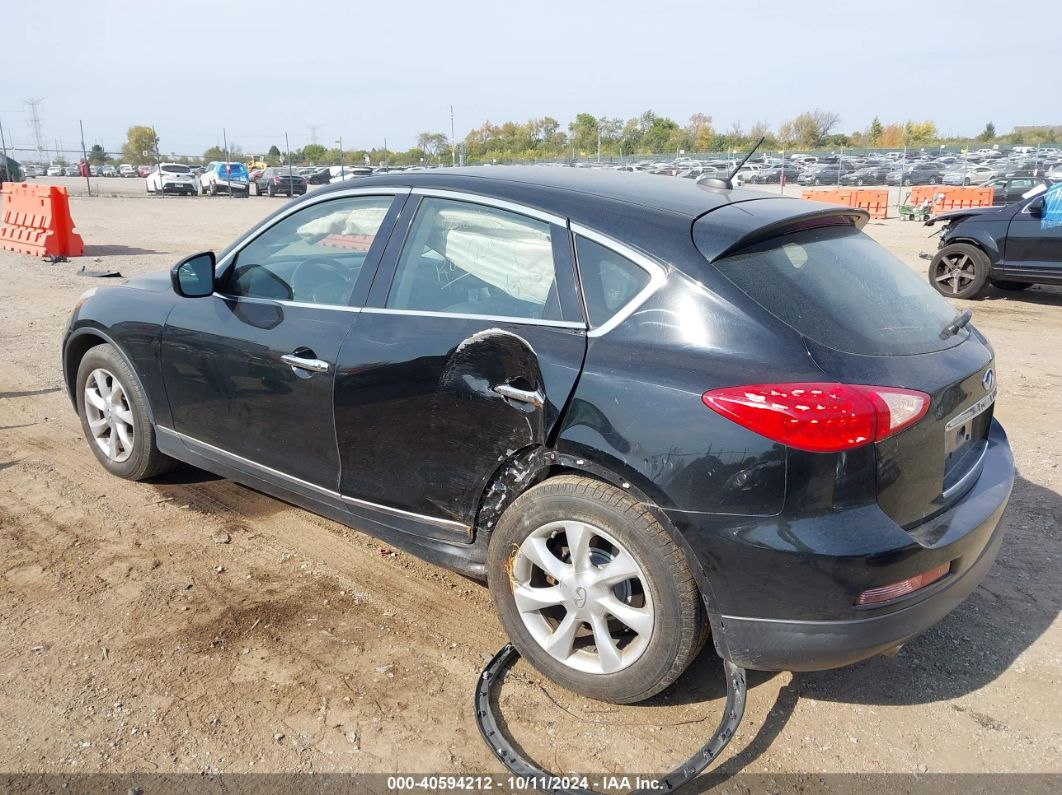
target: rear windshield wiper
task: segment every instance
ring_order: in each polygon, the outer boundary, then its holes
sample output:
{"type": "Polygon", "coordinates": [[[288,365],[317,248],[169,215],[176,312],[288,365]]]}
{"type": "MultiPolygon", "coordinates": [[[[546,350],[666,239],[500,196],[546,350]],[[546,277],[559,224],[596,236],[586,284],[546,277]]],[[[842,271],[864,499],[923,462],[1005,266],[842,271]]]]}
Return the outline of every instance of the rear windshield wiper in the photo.
{"type": "Polygon", "coordinates": [[[956,334],[969,323],[972,318],[973,314],[971,309],[966,309],[960,313],[954,321],[943,329],[940,335],[941,339],[946,339],[956,334]]]}

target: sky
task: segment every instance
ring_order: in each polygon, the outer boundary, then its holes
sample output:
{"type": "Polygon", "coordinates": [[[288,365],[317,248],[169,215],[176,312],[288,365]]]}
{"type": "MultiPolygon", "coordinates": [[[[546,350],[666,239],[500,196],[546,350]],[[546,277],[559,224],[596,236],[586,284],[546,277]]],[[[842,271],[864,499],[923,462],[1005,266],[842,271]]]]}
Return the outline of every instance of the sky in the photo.
{"type": "Polygon", "coordinates": [[[485,122],[521,121],[550,114],[566,127],[578,112],[627,119],[649,109],[683,123],[694,113],[708,114],[717,130],[764,121],[773,127],[805,110],[819,108],[840,114],[839,131],[865,130],[875,115],[884,122],[932,119],[942,135],[976,135],[990,119],[1001,134],[1017,125],[1062,124],[1055,33],[1062,28],[1062,1],[1009,5],[988,0],[852,3],[795,0],[591,2],[449,0],[445,2],[397,2],[234,0],[49,0],[49,22],[41,23],[41,5],[29,0],[3,0],[4,29],[22,34],[5,37],[0,119],[9,148],[33,145],[24,99],[37,99],[45,144],[72,150],[80,144],[79,121],[84,121],[85,141],[117,152],[131,124],[155,125],[163,153],[197,155],[226,137],[250,154],[284,146],[285,131],[293,149],[315,141],[331,148],[341,136],[344,148],[410,148],[419,132],[450,132],[450,105],[458,138],[485,122]]]}

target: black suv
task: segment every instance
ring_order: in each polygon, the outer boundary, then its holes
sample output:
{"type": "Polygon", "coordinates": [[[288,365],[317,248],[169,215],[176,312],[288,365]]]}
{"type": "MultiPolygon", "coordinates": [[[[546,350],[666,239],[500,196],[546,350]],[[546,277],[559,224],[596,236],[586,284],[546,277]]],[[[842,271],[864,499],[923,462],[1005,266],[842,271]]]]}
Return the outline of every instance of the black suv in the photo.
{"type": "Polygon", "coordinates": [[[1041,193],[1002,207],[969,208],[942,213],[927,220],[926,225],[943,224],[938,249],[929,266],[929,281],[938,291],[950,297],[966,299],[982,297],[990,285],[1003,290],[1023,290],[1035,284],[1062,284],[1062,224],[1045,221],[1045,201],[1062,202],[1062,186],[1055,185],[1048,193],[1041,193]]]}
{"type": "Polygon", "coordinates": [[[645,175],[591,170],[498,167],[390,174],[335,184],[284,206],[221,253],[194,254],[166,272],[84,295],[73,312],[63,344],[63,374],[93,455],[116,476],[142,481],[182,461],[194,464],[380,537],[395,546],[487,582],[502,623],[518,650],[544,673],[575,692],[619,702],[644,700],[677,679],[710,635],[716,653],[746,668],[810,670],[844,665],[893,649],[941,619],[982,581],[997,554],[1014,472],[1006,435],[994,417],[994,356],[988,341],[920,278],[861,231],[869,216],[861,210],[645,175]]]}

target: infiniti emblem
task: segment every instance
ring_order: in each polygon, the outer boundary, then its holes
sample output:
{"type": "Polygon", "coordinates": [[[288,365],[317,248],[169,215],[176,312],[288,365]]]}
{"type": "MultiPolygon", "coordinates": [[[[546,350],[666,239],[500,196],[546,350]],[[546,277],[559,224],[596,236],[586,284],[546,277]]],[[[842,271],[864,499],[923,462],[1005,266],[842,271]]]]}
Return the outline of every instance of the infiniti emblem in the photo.
{"type": "Polygon", "coordinates": [[[982,383],[985,391],[991,391],[994,384],[994,371],[990,368],[985,371],[985,372],[982,378],[982,383]]]}
{"type": "Polygon", "coordinates": [[[582,609],[585,605],[587,596],[585,587],[580,586],[575,589],[575,603],[577,608],[582,609]]]}

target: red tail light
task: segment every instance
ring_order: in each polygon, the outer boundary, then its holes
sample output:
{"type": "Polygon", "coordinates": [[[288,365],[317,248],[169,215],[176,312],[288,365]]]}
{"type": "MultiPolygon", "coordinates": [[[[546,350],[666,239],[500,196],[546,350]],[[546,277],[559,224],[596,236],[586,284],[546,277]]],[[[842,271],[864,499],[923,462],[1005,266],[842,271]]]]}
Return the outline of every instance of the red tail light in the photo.
{"type": "Polygon", "coordinates": [[[708,408],[754,432],[787,446],[813,452],[840,452],[884,439],[918,422],[928,411],[930,396],[918,391],[889,387],[815,382],[811,383],[766,384],[729,387],[705,392],[701,399],[708,408]]]}

